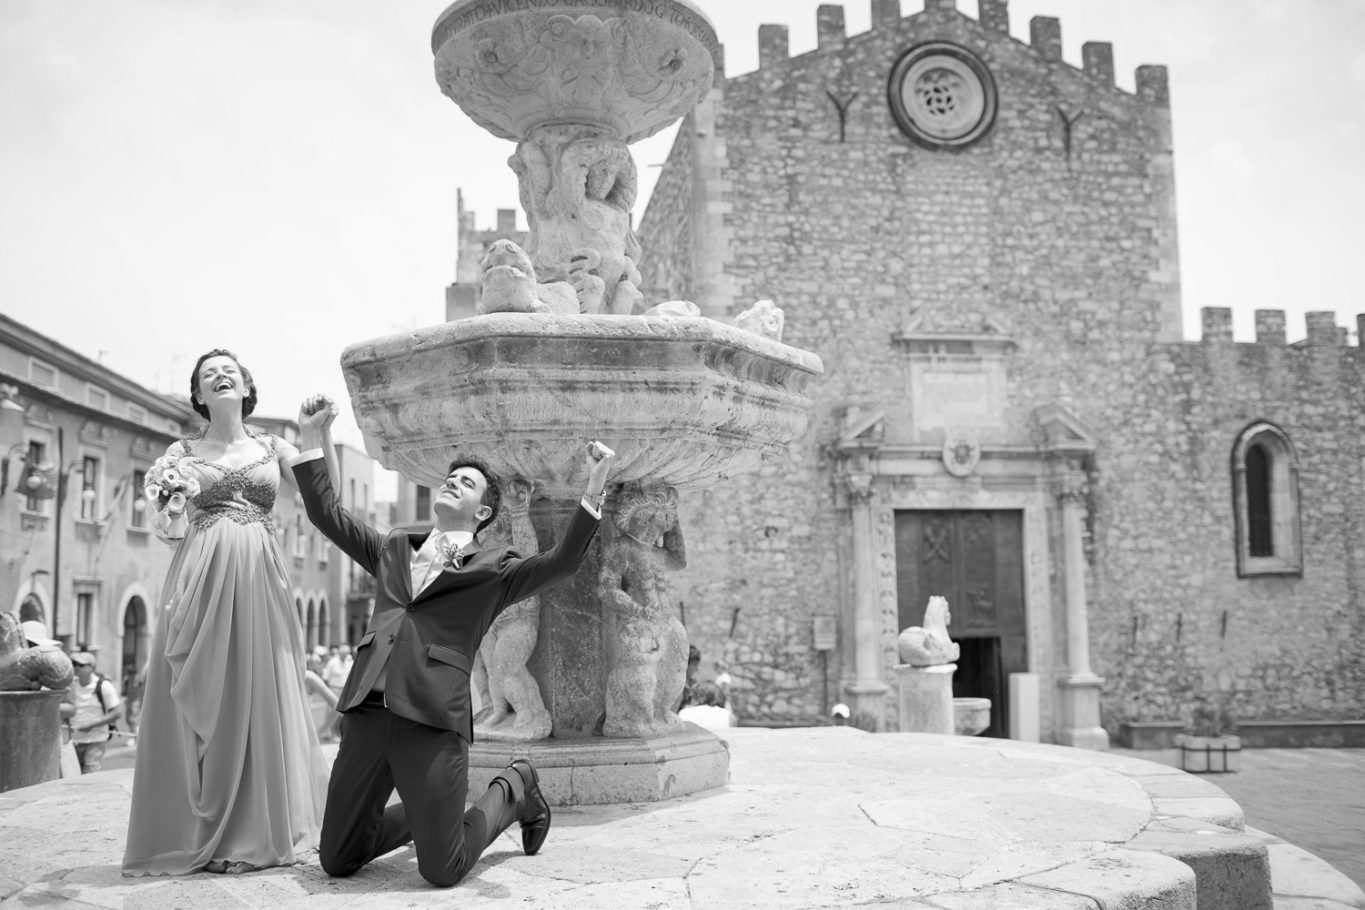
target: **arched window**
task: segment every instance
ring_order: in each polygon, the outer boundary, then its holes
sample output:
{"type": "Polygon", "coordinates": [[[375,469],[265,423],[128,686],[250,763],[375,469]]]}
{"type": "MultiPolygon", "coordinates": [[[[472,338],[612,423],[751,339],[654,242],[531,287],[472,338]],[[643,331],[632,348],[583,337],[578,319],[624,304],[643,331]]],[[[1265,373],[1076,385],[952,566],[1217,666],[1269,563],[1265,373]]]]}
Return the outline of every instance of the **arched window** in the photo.
{"type": "Polygon", "coordinates": [[[1303,565],[1299,527],[1298,465],[1296,451],[1286,434],[1273,424],[1258,421],[1244,429],[1237,439],[1232,455],[1233,494],[1237,544],[1237,566],[1239,576],[1301,574],[1303,565]]]}

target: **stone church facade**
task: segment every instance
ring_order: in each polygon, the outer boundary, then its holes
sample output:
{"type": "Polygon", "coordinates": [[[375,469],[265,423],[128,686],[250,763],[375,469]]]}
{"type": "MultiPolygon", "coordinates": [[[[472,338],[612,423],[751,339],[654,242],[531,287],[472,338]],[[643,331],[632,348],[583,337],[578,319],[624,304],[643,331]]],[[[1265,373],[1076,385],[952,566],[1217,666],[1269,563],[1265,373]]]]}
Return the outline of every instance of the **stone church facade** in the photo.
{"type": "Polygon", "coordinates": [[[1081,69],[1062,60],[1060,22],[1035,17],[1027,44],[1011,37],[1005,0],[981,0],[978,20],[939,0],[904,18],[898,0],[872,0],[872,28],[846,35],[841,6],[819,8],[817,49],[790,57],[785,26],[761,26],[759,70],[725,79],[683,124],[639,226],[647,300],[692,299],[706,315],[727,321],[758,299],[773,299],[786,312],[785,342],[818,353],[825,364],[807,437],[757,473],[684,498],[689,567],[671,579],[705,672],[728,671],[739,716],[760,723],[821,723],[833,701],[850,703],[861,726],[896,729],[896,634],[920,621],[929,595],[948,597],[959,644],[957,694],[993,697],[992,733],[1033,715],[1043,740],[1102,748],[1123,722],[1180,718],[1200,696],[1224,700],[1238,719],[1361,718],[1365,706],[1365,357],[1329,313],[1309,314],[1307,338],[1289,343],[1281,311],[1258,311],[1255,343],[1233,342],[1229,308],[1204,307],[1202,339],[1183,341],[1172,136],[1166,68],[1139,66],[1134,94],[1116,87],[1110,44],[1086,43],[1081,69]]]}

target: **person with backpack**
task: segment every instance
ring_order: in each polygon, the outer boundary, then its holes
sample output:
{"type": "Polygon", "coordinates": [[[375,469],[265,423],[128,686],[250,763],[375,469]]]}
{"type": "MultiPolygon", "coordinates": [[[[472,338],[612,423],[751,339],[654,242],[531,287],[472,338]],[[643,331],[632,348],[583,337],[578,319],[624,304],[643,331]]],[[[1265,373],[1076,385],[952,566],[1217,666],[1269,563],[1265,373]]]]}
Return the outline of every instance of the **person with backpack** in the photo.
{"type": "Polygon", "coordinates": [[[75,673],[68,695],[68,702],[72,709],[69,721],[71,736],[83,774],[101,771],[107,743],[118,719],[122,716],[123,708],[116,686],[108,679],[95,671],[95,658],[92,653],[81,651],[73,654],[71,660],[75,673]]]}

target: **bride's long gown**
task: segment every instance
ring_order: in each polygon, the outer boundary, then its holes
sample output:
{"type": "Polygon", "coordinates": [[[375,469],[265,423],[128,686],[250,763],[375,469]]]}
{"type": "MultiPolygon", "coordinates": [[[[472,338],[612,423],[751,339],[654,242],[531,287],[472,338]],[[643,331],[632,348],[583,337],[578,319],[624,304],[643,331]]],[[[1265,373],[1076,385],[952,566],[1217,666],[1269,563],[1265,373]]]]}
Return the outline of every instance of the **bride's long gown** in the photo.
{"type": "Polygon", "coordinates": [[[328,777],[304,687],[304,645],[284,561],[270,517],[280,480],[275,437],[261,435],[262,457],[250,464],[230,469],[194,456],[190,442],[181,441],[182,469],[195,474],[202,490],[192,501],[189,527],[174,556],[161,595],[139,729],[131,812],[123,867],[125,874],[178,874],[196,871],[215,859],[264,866],[292,863],[299,852],[316,845],[328,777]]]}

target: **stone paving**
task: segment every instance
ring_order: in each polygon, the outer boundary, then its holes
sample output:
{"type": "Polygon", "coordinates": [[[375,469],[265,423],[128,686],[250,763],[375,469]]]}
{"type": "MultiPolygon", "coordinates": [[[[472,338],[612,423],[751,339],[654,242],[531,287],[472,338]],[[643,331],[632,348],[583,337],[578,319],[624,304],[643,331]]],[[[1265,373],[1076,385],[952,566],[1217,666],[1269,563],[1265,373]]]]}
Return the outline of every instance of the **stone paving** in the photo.
{"type": "MultiPolygon", "coordinates": [[[[1292,749],[1243,749],[1239,773],[1208,775],[1205,779],[1224,790],[1243,808],[1246,823],[1305,849],[1331,864],[1365,889],[1365,749],[1296,748],[1292,749]]],[[[1175,750],[1134,751],[1114,749],[1115,753],[1175,766],[1177,760],[1175,750]]]]}
{"type": "Polygon", "coordinates": [[[411,849],[398,850],[346,880],[323,875],[312,852],[297,866],[248,875],[126,879],[118,872],[132,775],[125,769],[0,794],[0,908],[41,907],[167,910],[174,908],[444,907],[471,899],[488,908],[700,908],[797,910],[868,905],[959,910],[1196,909],[1233,910],[1272,906],[1246,887],[1270,869],[1276,910],[1365,908],[1365,891],[1309,853],[1242,826],[1242,810],[1211,782],[1141,758],[998,740],[905,734],[872,735],[848,727],[730,731],[732,783],[714,791],[655,804],[560,808],[543,854],[526,858],[509,832],[453,893],[431,888],[418,877],[411,849]]]}

